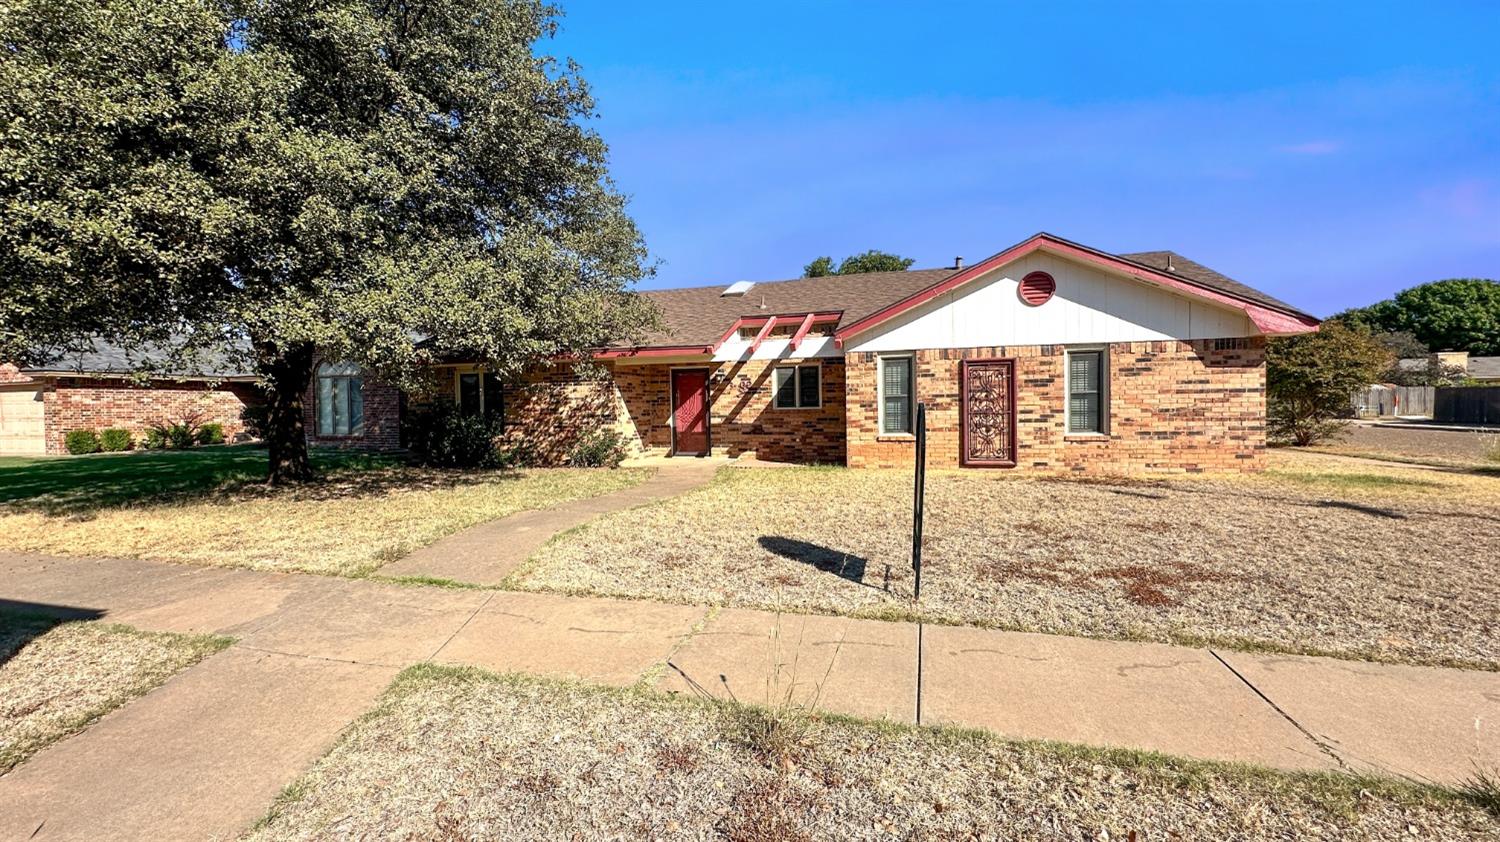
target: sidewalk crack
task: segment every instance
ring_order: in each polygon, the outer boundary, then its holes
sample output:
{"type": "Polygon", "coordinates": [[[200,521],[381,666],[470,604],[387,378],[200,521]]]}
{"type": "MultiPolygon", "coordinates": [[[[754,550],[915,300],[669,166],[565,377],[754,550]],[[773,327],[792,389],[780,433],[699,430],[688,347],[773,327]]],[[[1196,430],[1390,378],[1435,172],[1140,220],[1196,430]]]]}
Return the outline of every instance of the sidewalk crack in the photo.
{"type": "Polygon", "coordinates": [[[1300,723],[1250,681],[1217,652],[1210,648],[1209,653],[1255,694],[1312,742],[1318,749],[1332,759],[1342,771],[1351,771],[1349,766],[1335,749],[1300,723]]]}
{"type": "Polygon", "coordinates": [[[423,662],[430,662],[441,653],[442,650],[467,627],[470,623],[495,597],[495,592],[491,592],[480,605],[476,607],[458,628],[430,655],[423,662]]]}

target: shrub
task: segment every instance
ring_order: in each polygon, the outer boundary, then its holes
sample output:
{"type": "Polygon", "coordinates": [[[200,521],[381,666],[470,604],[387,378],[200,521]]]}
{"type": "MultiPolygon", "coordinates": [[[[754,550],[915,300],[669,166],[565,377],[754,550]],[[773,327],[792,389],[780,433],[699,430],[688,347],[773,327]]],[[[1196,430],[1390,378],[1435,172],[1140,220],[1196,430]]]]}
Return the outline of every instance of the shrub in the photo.
{"type": "Polygon", "coordinates": [[[225,437],[223,424],[216,422],[212,422],[203,425],[196,430],[195,435],[196,442],[202,445],[221,444],[225,442],[225,437]]]}
{"type": "Polygon", "coordinates": [[[444,403],[414,416],[408,445],[423,458],[424,463],[440,467],[467,468],[485,468],[498,466],[501,460],[495,442],[497,431],[495,424],[481,417],[459,414],[451,403],[444,403]]]}
{"type": "Polygon", "coordinates": [[[269,406],[265,404],[246,405],[241,411],[240,418],[245,427],[247,433],[258,439],[265,439],[269,423],[269,406]]]}
{"type": "Polygon", "coordinates": [[[69,454],[78,455],[100,452],[101,444],[98,434],[92,429],[74,429],[65,434],[65,447],[69,454]]]}
{"type": "Polygon", "coordinates": [[[1267,429],[1270,439],[1306,446],[1333,438],[1342,432],[1346,423],[1343,418],[1351,412],[1350,396],[1372,383],[1390,363],[1391,354],[1370,336],[1368,329],[1329,319],[1317,332],[1272,339],[1266,346],[1267,384],[1267,429]]]}
{"type": "Polygon", "coordinates": [[[575,445],[569,455],[569,464],[578,467],[618,467],[625,457],[624,437],[614,429],[602,428],[584,434],[575,445]]]}
{"type": "Polygon", "coordinates": [[[149,427],[144,431],[141,443],[142,448],[146,450],[157,450],[164,449],[167,445],[165,434],[165,427],[158,425],[149,427]]]}
{"type": "Polygon", "coordinates": [[[196,430],[190,424],[179,422],[174,422],[167,425],[165,429],[165,436],[169,449],[187,449],[193,447],[197,440],[196,430]]]}
{"type": "Polygon", "coordinates": [[[528,440],[523,440],[505,447],[500,448],[498,466],[508,468],[527,468],[539,466],[542,461],[541,455],[535,444],[528,440]]]}
{"type": "Polygon", "coordinates": [[[106,452],[118,452],[131,450],[134,445],[133,437],[128,430],[119,428],[109,428],[100,432],[100,442],[102,450],[106,452]]]}

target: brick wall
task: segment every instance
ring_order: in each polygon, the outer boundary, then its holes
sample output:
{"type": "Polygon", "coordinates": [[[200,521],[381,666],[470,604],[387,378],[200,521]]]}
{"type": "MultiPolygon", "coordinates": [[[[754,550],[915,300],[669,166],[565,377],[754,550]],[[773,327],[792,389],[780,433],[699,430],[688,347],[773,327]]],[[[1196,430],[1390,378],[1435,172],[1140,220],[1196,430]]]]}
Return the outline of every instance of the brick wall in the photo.
{"type": "MultiPolygon", "coordinates": [[[[1108,473],[1151,472],[1250,471],[1264,468],[1265,430],[1264,339],[1116,343],[1108,347],[1110,428],[1108,437],[1091,438],[1065,436],[1064,346],[1036,346],[915,351],[916,397],[927,404],[929,467],[959,468],[959,364],[964,358],[1016,358],[1017,404],[1017,466],[1024,468],[1108,473]]],[[[895,466],[911,464],[915,449],[910,439],[878,435],[875,353],[847,356],[848,461],[851,466],[895,466]]]]}
{"type": "Polygon", "coordinates": [[[614,427],[626,432],[622,420],[624,411],[615,386],[607,370],[580,373],[573,365],[564,363],[539,367],[530,371],[518,381],[504,384],[504,419],[503,440],[510,446],[525,445],[533,449],[544,464],[562,464],[583,435],[595,430],[614,427]]]}
{"type": "Polygon", "coordinates": [[[9,363],[4,363],[0,365],[0,384],[7,383],[20,383],[32,380],[30,376],[21,373],[16,365],[9,363]]]}
{"type": "Polygon", "coordinates": [[[226,440],[233,441],[247,435],[239,414],[245,406],[260,402],[261,398],[255,385],[239,383],[224,383],[213,387],[201,382],[156,381],[149,386],[138,386],[122,380],[63,377],[50,382],[43,393],[47,453],[65,453],[64,438],[68,431],[83,428],[95,429],[122,428],[130,430],[138,442],[147,427],[195,415],[200,423],[217,422],[223,424],[226,440]]]}
{"type": "MultiPolygon", "coordinates": [[[[561,462],[584,431],[612,425],[626,435],[632,452],[669,452],[672,442],[671,365],[657,365],[611,365],[601,378],[582,377],[569,365],[539,368],[519,382],[505,384],[505,439],[511,443],[527,441],[549,462],[561,462]]],[[[708,367],[710,371],[710,433],[714,452],[736,455],[752,450],[769,460],[842,463],[844,456],[844,424],[843,369],[842,360],[824,360],[821,373],[822,407],[803,409],[776,409],[771,406],[772,361],[680,367],[708,367]]],[[[451,386],[444,386],[447,397],[451,398],[451,386]]]]}
{"type": "Polygon", "coordinates": [[[364,430],[360,436],[319,436],[317,429],[317,368],[321,360],[314,364],[314,373],[303,395],[303,416],[305,437],[309,445],[313,446],[365,450],[393,450],[402,446],[401,428],[403,397],[396,387],[367,375],[362,378],[364,430]]]}

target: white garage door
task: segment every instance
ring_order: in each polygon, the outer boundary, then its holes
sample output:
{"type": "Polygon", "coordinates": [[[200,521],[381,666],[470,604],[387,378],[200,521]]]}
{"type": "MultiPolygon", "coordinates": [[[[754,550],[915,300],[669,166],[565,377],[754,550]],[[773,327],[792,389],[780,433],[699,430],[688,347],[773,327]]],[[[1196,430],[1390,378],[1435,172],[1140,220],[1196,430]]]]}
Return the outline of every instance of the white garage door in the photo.
{"type": "Polygon", "coordinates": [[[0,455],[42,454],[45,450],[43,405],[40,392],[34,386],[25,388],[0,388],[0,455]]]}

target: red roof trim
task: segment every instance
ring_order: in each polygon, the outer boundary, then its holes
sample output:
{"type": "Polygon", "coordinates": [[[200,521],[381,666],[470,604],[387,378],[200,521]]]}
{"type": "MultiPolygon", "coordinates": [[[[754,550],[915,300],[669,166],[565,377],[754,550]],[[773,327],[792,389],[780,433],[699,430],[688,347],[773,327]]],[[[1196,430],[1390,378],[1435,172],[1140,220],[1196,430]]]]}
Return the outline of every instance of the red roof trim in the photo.
{"type": "MultiPolygon", "coordinates": [[[[842,311],[819,311],[810,313],[789,313],[759,316],[740,316],[710,348],[710,353],[716,353],[720,347],[743,328],[767,325],[775,321],[799,319],[811,320],[808,325],[830,321],[837,322],[842,316],[842,311]]],[[[765,336],[758,334],[752,346],[752,353],[765,336]]],[[[792,348],[798,347],[794,342],[792,348]]],[[[762,335],[766,332],[763,328],[762,335]]]]}
{"type": "Polygon", "coordinates": [[[900,314],[960,287],[1000,266],[1041,249],[1124,273],[1143,281],[1216,302],[1245,312],[1259,329],[1267,333],[1299,333],[1315,330],[1319,322],[1314,318],[1285,312],[1192,283],[1183,278],[1146,267],[1118,257],[1041,233],[950,276],[935,284],[839,329],[836,334],[836,343],[841,347],[849,338],[872,328],[900,314]]]}
{"type": "Polygon", "coordinates": [[[795,351],[809,332],[813,325],[815,316],[810,312],[803,320],[796,331],[790,342],[790,348],[795,351]]]}
{"type": "Polygon", "coordinates": [[[716,346],[696,345],[683,345],[681,346],[665,346],[639,347],[615,349],[606,349],[594,352],[593,357],[597,359],[605,359],[637,357],[679,356],[686,355],[711,354],[716,346]]]}
{"type": "Polygon", "coordinates": [[[761,345],[764,340],[772,331],[777,323],[777,316],[771,316],[764,324],[752,341],[750,347],[751,354],[761,345]]]}

